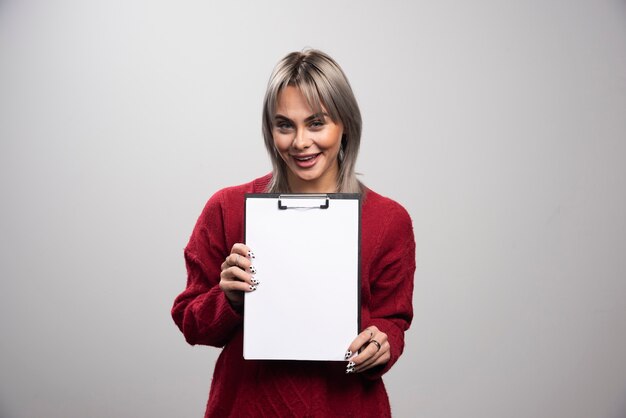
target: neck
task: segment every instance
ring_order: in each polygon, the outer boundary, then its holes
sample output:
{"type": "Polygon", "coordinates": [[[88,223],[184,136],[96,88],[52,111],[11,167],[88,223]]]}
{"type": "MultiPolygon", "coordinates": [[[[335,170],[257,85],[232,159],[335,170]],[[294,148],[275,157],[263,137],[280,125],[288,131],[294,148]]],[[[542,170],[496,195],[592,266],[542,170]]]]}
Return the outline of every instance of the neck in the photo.
{"type": "Polygon", "coordinates": [[[337,184],[337,175],[333,173],[331,176],[324,176],[315,180],[311,181],[302,180],[302,179],[294,175],[289,171],[287,176],[289,187],[292,193],[337,193],[338,189],[337,184]]]}

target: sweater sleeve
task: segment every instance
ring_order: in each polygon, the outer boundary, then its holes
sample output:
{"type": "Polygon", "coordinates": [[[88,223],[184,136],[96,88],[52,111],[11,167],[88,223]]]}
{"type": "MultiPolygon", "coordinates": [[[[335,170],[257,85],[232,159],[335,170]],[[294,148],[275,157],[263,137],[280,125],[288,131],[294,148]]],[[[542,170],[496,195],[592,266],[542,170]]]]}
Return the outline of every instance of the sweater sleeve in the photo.
{"type": "Polygon", "coordinates": [[[182,332],[187,342],[192,345],[199,344],[222,347],[230,340],[242,323],[243,316],[233,309],[224,293],[219,287],[221,264],[230,251],[226,246],[222,195],[219,191],[207,203],[193,231],[188,244],[184,250],[184,254],[188,276],[186,289],[175,299],[172,311],[172,316],[175,322],[182,332]]]}
{"type": "Polygon", "coordinates": [[[411,219],[405,209],[398,205],[396,209],[388,214],[386,226],[377,251],[378,256],[373,262],[371,287],[370,320],[368,326],[373,325],[387,334],[390,347],[390,361],[384,365],[368,370],[364,374],[367,378],[375,379],[380,377],[389,370],[402,354],[404,347],[404,333],[410,326],[413,316],[412,300],[415,268],[415,243],[411,219]]]}

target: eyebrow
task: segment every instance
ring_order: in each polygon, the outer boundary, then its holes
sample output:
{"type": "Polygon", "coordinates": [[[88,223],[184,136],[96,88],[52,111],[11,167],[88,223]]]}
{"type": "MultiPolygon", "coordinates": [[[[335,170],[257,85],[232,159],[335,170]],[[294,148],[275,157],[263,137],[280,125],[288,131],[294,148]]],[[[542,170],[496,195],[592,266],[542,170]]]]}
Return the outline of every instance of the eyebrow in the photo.
{"type": "MultiPolygon", "coordinates": [[[[325,112],[319,112],[308,117],[303,121],[305,122],[309,122],[320,118],[324,119],[324,117],[328,117],[329,119],[333,119],[325,112]]],[[[278,114],[276,114],[274,118],[276,120],[285,120],[290,122],[294,122],[293,121],[285,116],[278,114]]]]}

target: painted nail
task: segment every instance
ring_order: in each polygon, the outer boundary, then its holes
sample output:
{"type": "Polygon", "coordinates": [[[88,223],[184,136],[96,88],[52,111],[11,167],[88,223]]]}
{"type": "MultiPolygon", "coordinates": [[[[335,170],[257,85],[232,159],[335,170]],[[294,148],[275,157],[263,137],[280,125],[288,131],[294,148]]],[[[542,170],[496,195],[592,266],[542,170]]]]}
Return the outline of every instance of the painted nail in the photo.
{"type": "Polygon", "coordinates": [[[251,280],[254,285],[259,285],[260,283],[260,281],[254,278],[251,279],[251,280]]]}
{"type": "Polygon", "coordinates": [[[256,274],[257,273],[257,269],[253,266],[251,265],[249,268],[249,269],[252,274],[256,274]]]}
{"type": "Polygon", "coordinates": [[[352,352],[351,350],[347,350],[345,354],[345,358],[346,360],[350,358],[352,356],[352,352]]]}
{"type": "Polygon", "coordinates": [[[248,257],[252,259],[256,257],[255,256],[253,252],[252,251],[248,251],[248,257]]]}
{"type": "Polygon", "coordinates": [[[355,362],[350,361],[347,365],[346,367],[347,369],[354,368],[355,366],[355,362]]]}
{"type": "Polygon", "coordinates": [[[250,285],[250,291],[255,291],[257,288],[255,285],[250,285]]]}
{"type": "Polygon", "coordinates": [[[351,369],[346,369],[346,374],[350,374],[355,372],[355,369],[353,368],[349,368],[351,369]]]}

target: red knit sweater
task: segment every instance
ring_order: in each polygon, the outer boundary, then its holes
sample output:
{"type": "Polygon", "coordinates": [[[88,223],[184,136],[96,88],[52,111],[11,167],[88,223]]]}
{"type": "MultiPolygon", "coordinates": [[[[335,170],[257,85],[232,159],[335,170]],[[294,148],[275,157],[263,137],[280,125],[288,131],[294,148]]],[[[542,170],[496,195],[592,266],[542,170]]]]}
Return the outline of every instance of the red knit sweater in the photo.
{"type": "MultiPolygon", "coordinates": [[[[172,313],[175,322],[183,333],[188,343],[224,347],[216,363],[205,417],[390,417],[389,401],[381,377],[396,362],[404,348],[404,333],[408,328],[413,317],[412,302],[413,280],[415,268],[415,246],[411,220],[407,212],[399,204],[368,189],[362,203],[361,238],[361,323],[363,328],[374,325],[388,335],[391,351],[391,359],[386,365],[357,374],[345,374],[345,362],[271,361],[243,360],[243,316],[232,308],[219,286],[221,264],[235,242],[243,242],[244,193],[263,193],[271,177],[268,175],[246,184],[221,190],[210,198],[198,220],[184,253],[188,272],[187,287],[175,300],[172,313]]],[[[285,338],[290,338],[286,329],[285,338]]]]}

